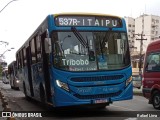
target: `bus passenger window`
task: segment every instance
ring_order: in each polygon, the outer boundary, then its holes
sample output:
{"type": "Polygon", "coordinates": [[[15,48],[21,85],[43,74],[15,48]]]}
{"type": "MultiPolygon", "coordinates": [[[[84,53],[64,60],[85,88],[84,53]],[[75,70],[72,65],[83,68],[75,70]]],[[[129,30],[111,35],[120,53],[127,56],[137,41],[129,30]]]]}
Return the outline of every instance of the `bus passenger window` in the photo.
{"type": "Polygon", "coordinates": [[[23,63],[24,61],[24,66],[28,65],[27,64],[26,52],[26,48],[23,48],[23,52],[24,58],[23,63]]]}
{"type": "Polygon", "coordinates": [[[31,42],[30,41],[31,50],[32,60],[32,64],[36,63],[36,59],[35,50],[35,43],[33,38],[31,42]]]}
{"type": "Polygon", "coordinates": [[[41,44],[40,37],[38,35],[36,38],[36,47],[37,51],[36,49],[37,53],[37,62],[40,62],[41,60],[41,44]]]}

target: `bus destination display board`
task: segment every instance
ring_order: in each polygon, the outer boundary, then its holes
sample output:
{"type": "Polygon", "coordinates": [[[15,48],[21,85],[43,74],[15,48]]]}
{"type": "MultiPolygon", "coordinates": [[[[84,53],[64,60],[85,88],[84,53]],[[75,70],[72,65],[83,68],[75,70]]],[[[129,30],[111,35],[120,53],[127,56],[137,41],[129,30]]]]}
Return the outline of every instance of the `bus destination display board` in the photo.
{"type": "Polygon", "coordinates": [[[55,22],[56,26],[80,26],[84,27],[83,26],[100,27],[122,27],[122,22],[120,18],[116,17],[104,17],[106,16],[102,17],[92,16],[91,17],[85,16],[59,16],[55,18],[55,22]]]}

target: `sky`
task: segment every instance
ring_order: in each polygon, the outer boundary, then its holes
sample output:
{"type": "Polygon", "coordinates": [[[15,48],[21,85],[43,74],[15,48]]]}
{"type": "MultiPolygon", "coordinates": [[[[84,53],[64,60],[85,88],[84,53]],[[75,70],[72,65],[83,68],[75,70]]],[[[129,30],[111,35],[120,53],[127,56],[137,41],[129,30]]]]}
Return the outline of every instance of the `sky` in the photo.
{"type": "Polygon", "coordinates": [[[160,0],[20,0],[14,1],[9,4],[8,3],[13,0],[0,0],[0,41],[4,41],[9,43],[9,45],[5,46],[5,44],[0,45],[0,54],[4,53],[5,58],[3,60],[7,62],[8,64],[15,60],[15,54],[16,52],[30,36],[40,24],[46,17],[49,14],[59,13],[66,12],[80,12],[101,13],[108,14],[117,15],[122,17],[127,16],[135,18],[138,17],[144,13],[149,14],[155,15],[159,15],[160,17],[160,0]],[[10,51],[5,52],[6,50],[11,48],[15,48],[10,51]]]}

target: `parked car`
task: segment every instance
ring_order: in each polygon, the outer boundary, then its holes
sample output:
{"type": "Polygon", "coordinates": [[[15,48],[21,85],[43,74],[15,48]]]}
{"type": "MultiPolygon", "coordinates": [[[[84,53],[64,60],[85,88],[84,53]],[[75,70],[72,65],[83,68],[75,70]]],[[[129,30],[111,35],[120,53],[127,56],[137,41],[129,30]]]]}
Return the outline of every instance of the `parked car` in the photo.
{"type": "Polygon", "coordinates": [[[139,75],[133,75],[132,77],[133,85],[134,87],[140,89],[142,85],[142,77],[139,75]]]}

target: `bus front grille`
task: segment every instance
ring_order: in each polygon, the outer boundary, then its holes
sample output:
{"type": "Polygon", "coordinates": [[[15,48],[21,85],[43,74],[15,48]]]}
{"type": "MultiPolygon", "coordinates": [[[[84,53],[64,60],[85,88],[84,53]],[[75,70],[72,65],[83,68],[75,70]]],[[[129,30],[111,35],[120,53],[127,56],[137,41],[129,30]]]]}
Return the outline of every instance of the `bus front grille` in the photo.
{"type": "Polygon", "coordinates": [[[115,93],[104,94],[90,95],[84,95],[74,94],[74,96],[80,99],[92,99],[103,98],[114,97],[119,95],[123,92],[121,90],[115,93]]]}
{"type": "Polygon", "coordinates": [[[113,76],[102,76],[88,77],[81,77],[71,78],[70,80],[74,82],[85,82],[98,81],[111,80],[116,80],[121,79],[125,76],[121,75],[117,75],[113,76]]]}

